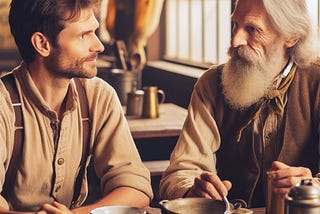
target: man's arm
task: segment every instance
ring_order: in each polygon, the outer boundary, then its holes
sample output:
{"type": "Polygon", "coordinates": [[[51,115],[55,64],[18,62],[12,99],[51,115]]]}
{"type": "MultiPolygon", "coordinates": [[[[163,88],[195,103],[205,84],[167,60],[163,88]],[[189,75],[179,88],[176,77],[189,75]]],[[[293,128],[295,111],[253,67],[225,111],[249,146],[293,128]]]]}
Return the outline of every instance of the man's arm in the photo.
{"type": "Polygon", "coordinates": [[[148,196],[142,192],[129,187],[121,187],[116,189],[109,194],[107,195],[97,202],[93,204],[86,206],[85,206],[72,210],[72,213],[79,214],[86,214],[91,213],[89,212],[95,208],[96,208],[104,206],[119,205],[123,205],[142,208],[143,207],[145,207],[149,205],[150,201],[148,196]]]}
{"type": "MultiPolygon", "coordinates": [[[[104,197],[96,203],[71,210],[70,210],[64,205],[57,202],[53,202],[52,204],[44,204],[40,210],[34,213],[37,214],[58,214],[62,213],[69,214],[88,214],[92,210],[96,208],[104,206],[119,205],[123,205],[142,208],[148,206],[150,202],[149,197],[143,193],[139,191],[129,187],[121,187],[116,189],[108,195],[104,197]]],[[[33,212],[23,212],[9,211],[1,206],[0,208],[0,214],[17,214],[21,213],[28,214],[33,214],[33,212]]]]}
{"type": "MultiPolygon", "coordinates": [[[[70,210],[64,205],[57,202],[53,202],[52,204],[44,204],[40,210],[35,214],[58,214],[62,213],[67,214],[86,214],[90,213],[93,209],[104,206],[119,205],[123,205],[142,208],[149,205],[149,197],[143,193],[139,191],[129,187],[121,187],[116,189],[108,195],[104,197],[100,200],[93,204],[86,206],[81,207],[71,210],[70,210]]],[[[14,212],[9,212],[10,213],[16,213],[14,212]]],[[[1,211],[0,209],[0,214],[2,213],[1,211]]],[[[7,211],[3,213],[8,213],[7,211]]]]}
{"type": "MultiPolygon", "coordinates": [[[[220,136],[217,124],[212,115],[212,105],[206,93],[209,89],[207,82],[202,76],[195,86],[188,109],[188,115],[186,119],[178,141],[171,155],[170,164],[164,173],[160,183],[159,193],[162,198],[171,199],[180,198],[186,196],[186,194],[194,184],[195,179],[199,178],[203,172],[209,172],[216,173],[216,152],[220,146],[220,136]]],[[[215,85],[215,82],[210,81],[210,84],[215,85]]]]}
{"type": "MultiPolygon", "coordinates": [[[[2,207],[0,207],[0,214],[21,214],[19,213],[28,214],[33,214],[33,212],[23,212],[9,211],[6,209],[2,207]]],[[[36,212],[36,214],[47,214],[44,212],[36,212]]]]}

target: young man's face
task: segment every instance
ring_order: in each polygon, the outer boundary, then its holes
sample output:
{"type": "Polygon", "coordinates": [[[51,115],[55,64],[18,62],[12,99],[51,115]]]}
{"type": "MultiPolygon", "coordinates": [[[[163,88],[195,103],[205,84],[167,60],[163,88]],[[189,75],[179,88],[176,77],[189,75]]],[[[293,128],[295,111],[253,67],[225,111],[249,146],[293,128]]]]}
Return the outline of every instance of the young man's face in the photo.
{"type": "Polygon", "coordinates": [[[95,76],[97,72],[96,62],[98,54],[104,50],[104,47],[96,35],[95,32],[99,25],[98,21],[95,17],[92,9],[86,9],[81,11],[79,19],[75,21],[69,21],[65,23],[65,27],[59,34],[57,38],[57,45],[52,47],[49,57],[47,57],[45,61],[47,69],[54,75],[59,76],[64,76],[69,78],[78,77],[90,78],[95,76]]]}

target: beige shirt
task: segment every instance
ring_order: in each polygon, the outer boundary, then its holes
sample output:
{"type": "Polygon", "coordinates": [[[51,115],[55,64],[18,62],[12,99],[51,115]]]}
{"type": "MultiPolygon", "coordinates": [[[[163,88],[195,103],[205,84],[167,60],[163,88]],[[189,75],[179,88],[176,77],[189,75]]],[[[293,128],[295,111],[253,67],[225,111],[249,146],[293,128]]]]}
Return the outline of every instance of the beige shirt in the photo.
{"type": "MultiPolygon", "coordinates": [[[[14,71],[22,104],[25,133],[23,146],[22,163],[16,176],[14,196],[10,201],[6,201],[4,197],[0,195],[0,206],[11,209],[36,211],[43,203],[50,203],[55,200],[70,207],[74,191],[75,179],[79,170],[82,151],[82,123],[78,96],[73,80],[70,85],[67,97],[67,109],[61,121],[58,121],[57,116],[48,106],[41,96],[31,77],[23,65],[14,71]],[[60,136],[56,144],[54,142],[54,125],[60,123],[60,136]]],[[[88,100],[91,121],[90,148],[95,160],[94,165],[97,174],[101,179],[101,185],[104,196],[119,187],[131,187],[144,193],[152,199],[152,190],[150,182],[150,173],[143,164],[134,143],[120,103],[113,88],[101,79],[94,78],[82,80],[84,85],[88,100]]],[[[0,82],[0,184],[0,193],[2,189],[12,152],[14,139],[14,126],[15,116],[9,95],[2,82],[0,82]]],[[[85,198],[83,194],[77,205],[81,204],[85,198]]],[[[87,188],[84,184],[81,191],[86,193],[87,188]]],[[[90,162],[88,157],[87,164],[90,162]]]]}

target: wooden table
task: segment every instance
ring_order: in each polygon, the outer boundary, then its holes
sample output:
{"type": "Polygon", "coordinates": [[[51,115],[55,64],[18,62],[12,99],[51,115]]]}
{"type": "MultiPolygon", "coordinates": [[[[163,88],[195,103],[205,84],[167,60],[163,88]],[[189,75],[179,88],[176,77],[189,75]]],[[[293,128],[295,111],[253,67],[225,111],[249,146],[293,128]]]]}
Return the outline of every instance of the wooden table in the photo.
{"type": "MultiPolygon", "coordinates": [[[[155,208],[149,207],[147,208],[146,209],[148,214],[162,214],[161,209],[159,208],[155,208]]],[[[253,214],[265,214],[265,208],[251,208],[250,210],[254,211],[253,212],[253,214]]]]}
{"type": "Polygon", "coordinates": [[[187,110],[174,104],[170,103],[159,104],[159,118],[151,119],[134,116],[126,116],[128,121],[129,127],[134,140],[136,144],[140,154],[145,164],[148,168],[153,176],[161,175],[165,168],[166,169],[169,164],[169,157],[172,150],[179,136],[181,130],[183,126],[184,121],[187,115],[187,110]]]}
{"type": "Polygon", "coordinates": [[[136,117],[137,116],[127,116],[127,118],[132,135],[134,139],[147,138],[159,138],[164,137],[179,136],[181,130],[183,126],[184,121],[187,115],[187,110],[174,104],[170,103],[159,104],[159,118],[152,119],[136,117]]]}
{"type": "MultiPolygon", "coordinates": [[[[147,207],[146,209],[148,214],[162,214],[161,211],[161,210],[162,209],[158,208],[147,207]]],[[[251,208],[250,210],[254,211],[253,212],[253,214],[266,214],[265,208],[251,208]]]]}
{"type": "Polygon", "coordinates": [[[170,155],[177,141],[187,115],[187,110],[172,103],[159,104],[159,118],[153,119],[149,119],[132,116],[126,116],[128,121],[129,127],[137,148],[144,163],[149,170],[152,176],[151,181],[154,193],[154,198],[150,205],[157,205],[160,199],[158,192],[159,184],[161,176],[165,169],[168,167],[170,155]]]}

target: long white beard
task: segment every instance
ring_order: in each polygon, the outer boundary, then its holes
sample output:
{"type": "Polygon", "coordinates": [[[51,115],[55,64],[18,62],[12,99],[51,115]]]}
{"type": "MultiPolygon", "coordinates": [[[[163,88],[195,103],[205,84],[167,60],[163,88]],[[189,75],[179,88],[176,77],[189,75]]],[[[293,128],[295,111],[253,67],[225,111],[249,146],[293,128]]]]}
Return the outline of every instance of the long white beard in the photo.
{"type": "Polygon", "coordinates": [[[272,84],[275,76],[274,71],[275,66],[274,61],[280,61],[275,58],[272,54],[270,60],[270,55],[263,58],[259,57],[253,50],[247,47],[241,46],[243,47],[234,48],[230,47],[228,52],[231,57],[225,66],[222,72],[222,86],[224,95],[228,104],[233,108],[241,110],[251,106],[259,101],[265,94],[268,89],[272,84]]]}

